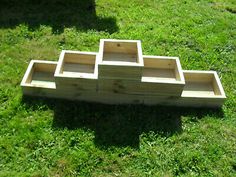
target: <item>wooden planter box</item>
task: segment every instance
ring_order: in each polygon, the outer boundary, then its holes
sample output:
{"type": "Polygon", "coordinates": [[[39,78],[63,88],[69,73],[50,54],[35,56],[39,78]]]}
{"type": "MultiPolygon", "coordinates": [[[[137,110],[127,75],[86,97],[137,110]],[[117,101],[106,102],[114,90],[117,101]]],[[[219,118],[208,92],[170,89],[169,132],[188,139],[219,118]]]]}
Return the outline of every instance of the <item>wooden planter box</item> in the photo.
{"type": "Polygon", "coordinates": [[[183,71],[186,82],[181,98],[188,104],[196,105],[209,106],[221,106],[225,100],[226,96],[219,78],[216,72],[214,71],[197,71],[185,70],[183,71]]]}
{"type": "Polygon", "coordinates": [[[99,92],[108,92],[126,94],[152,95],[178,96],[181,96],[183,89],[185,83],[181,66],[178,57],[150,56],[143,56],[144,64],[142,71],[142,76],[141,81],[132,80],[110,79],[100,79],[98,84],[98,88],[99,92]]]}
{"type": "Polygon", "coordinates": [[[197,71],[183,70],[183,72],[185,79],[185,85],[181,96],[179,97],[152,96],[144,98],[144,103],[147,104],[153,104],[172,105],[176,106],[197,107],[221,107],[224,102],[226,98],[224,91],[219,78],[216,72],[214,71],[197,71]]]}
{"type": "Polygon", "coordinates": [[[99,79],[121,79],[136,80],[140,80],[141,78],[143,63],[142,55],[141,42],[137,40],[116,40],[100,39],[99,60],[98,67],[99,79]]]}
{"type": "Polygon", "coordinates": [[[101,39],[99,53],[93,52],[84,52],[63,50],[59,58],[59,62],[32,60],[30,63],[21,83],[22,88],[25,95],[41,96],[102,103],[113,104],[155,104],[194,107],[221,107],[226,97],[218,75],[215,71],[194,71],[182,70],[178,57],[150,56],[142,55],[141,42],[137,40],[113,40],[101,39]]]}
{"type": "Polygon", "coordinates": [[[143,57],[144,63],[144,67],[142,71],[142,77],[140,85],[141,91],[147,94],[152,95],[162,95],[179,96],[182,94],[183,88],[185,84],[185,80],[183,74],[183,73],[180,62],[178,57],[153,56],[148,56],[144,55],[143,57]]]}
{"type": "Polygon", "coordinates": [[[56,89],[56,86],[54,78],[54,74],[57,64],[57,62],[50,61],[36,60],[31,60],[31,61],[22,80],[21,85],[23,89],[23,93],[26,95],[46,96],[50,96],[50,95],[55,93],[56,89]]]}
{"type": "Polygon", "coordinates": [[[60,56],[57,67],[55,73],[54,77],[55,75],[56,83],[59,90],[64,89],[64,90],[76,92],[77,91],[92,91],[90,90],[96,91],[97,83],[98,72],[97,63],[97,53],[93,52],[83,52],[73,51],[63,50],[60,55],[60,56]]]}

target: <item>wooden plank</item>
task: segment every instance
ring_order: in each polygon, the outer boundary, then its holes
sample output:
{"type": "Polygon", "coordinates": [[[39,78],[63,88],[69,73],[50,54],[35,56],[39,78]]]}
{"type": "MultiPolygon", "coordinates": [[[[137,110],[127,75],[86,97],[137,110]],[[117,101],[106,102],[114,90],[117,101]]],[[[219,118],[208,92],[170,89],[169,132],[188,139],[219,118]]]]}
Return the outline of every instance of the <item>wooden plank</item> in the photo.
{"type": "Polygon", "coordinates": [[[180,83],[184,84],[185,80],[183,76],[183,73],[182,68],[180,64],[179,59],[178,57],[174,57],[158,56],[143,55],[144,64],[142,76],[142,82],[151,82],[164,83],[165,81],[168,83],[180,83]]]}
{"type": "Polygon", "coordinates": [[[164,69],[154,68],[156,69],[152,68],[143,68],[142,82],[143,81],[149,81],[149,80],[153,82],[160,82],[164,80],[178,81],[177,80],[177,79],[175,75],[175,70],[173,69],[164,69]]]}
{"type": "Polygon", "coordinates": [[[119,40],[101,39],[100,44],[99,53],[93,52],[86,52],[63,50],[60,55],[58,62],[32,60],[29,65],[23,78],[21,84],[24,95],[59,98],[110,104],[146,104],[150,105],[155,104],[180,106],[207,107],[219,107],[223,104],[226,97],[218,75],[215,71],[193,71],[183,70],[178,57],[154,56],[142,55],[141,42],[138,40],[119,40]]]}
{"type": "Polygon", "coordinates": [[[105,54],[106,52],[111,53],[126,53],[133,54],[137,53],[139,40],[128,40],[106,39],[101,39],[100,42],[103,43],[102,48],[104,50],[105,54]]]}
{"type": "Polygon", "coordinates": [[[128,63],[133,64],[131,63],[136,63],[137,61],[137,55],[135,54],[131,54],[115,53],[104,53],[103,57],[103,61],[111,61],[126,62],[126,64],[128,63]]]}
{"type": "Polygon", "coordinates": [[[131,80],[136,80],[140,81],[141,80],[142,72],[142,68],[138,66],[137,67],[129,66],[122,66],[104,65],[100,65],[99,63],[99,69],[98,78],[101,79],[114,79],[131,80]]]}
{"type": "Polygon", "coordinates": [[[184,88],[184,90],[182,94],[182,96],[186,96],[184,97],[190,96],[190,97],[194,95],[196,95],[200,97],[214,96],[215,95],[214,90],[212,86],[212,83],[204,82],[186,82],[186,84],[184,88]]]}
{"type": "Polygon", "coordinates": [[[155,105],[160,104],[158,105],[178,106],[183,107],[181,106],[190,107],[221,107],[224,102],[224,100],[220,98],[198,98],[186,97],[162,96],[158,95],[160,96],[150,95],[152,96],[144,95],[134,95],[130,94],[112,93],[101,93],[88,91],[84,91],[70,92],[66,90],[62,90],[42,88],[35,88],[29,87],[24,90],[25,92],[27,89],[27,92],[23,94],[42,97],[56,98],[72,100],[77,100],[81,101],[94,102],[108,104],[138,104],[155,105]]]}
{"type": "Polygon", "coordinates": [[[56,79],[57,89],[67,89],[68,92],[72,92],[83,91],[96,91],[97,89],[97,79],[74,79],[76,78],[68,79],[58,78],[56,79]]]}
{"type": "Polygon", "coordinates": [[[187,107],[221,107],[223,104],[225,100],[221,98],[213,98],[215,97],[210,98],[192,97],[170,97],[166,98],[153,96],[151,97],[147,98],[144,98],[144,104],[149,105],[157,105],[155,104],[164,105],[172,106],[187,107]]]}
{"type": "Polygon", "coordinates": [[[66,63],[65,62],[64,67],[62,74],[64,76],[68,76],[70,77],[71,75],[76,76],[81,78],[85,77],[83,78],[90,78],[94,76],[94,72],[95,66],[90,64],[84,64],[70,63],[66,63]]]}
{"type": "Polygon", "coordinates": [[[142,71],[142,77],[141,81],[140,86],[142,89],[142,93],[146,91],[148,93],[155,93],[152,95],[159,95],[164,94],[162,95],[176,96],[180,96],[182,92],[185,82],[181,66],[179,63],[179,59],[177,57],[155,56],[149,56],[145,55],[143,56],[144,62],[144,67],[142,71]]]}

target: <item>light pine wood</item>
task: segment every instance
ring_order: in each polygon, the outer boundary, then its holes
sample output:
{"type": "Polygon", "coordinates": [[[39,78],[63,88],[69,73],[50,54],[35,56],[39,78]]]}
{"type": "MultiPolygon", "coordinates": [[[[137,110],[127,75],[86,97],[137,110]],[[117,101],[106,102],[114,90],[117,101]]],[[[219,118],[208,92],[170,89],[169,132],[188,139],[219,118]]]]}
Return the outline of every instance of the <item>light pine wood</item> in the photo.
{"type": "Polygon", "coordinates": [[[90,64],[84,64],[70,63],[66,63],[64,64],[64,68],[62,74],[62,75],[67,76],[72,76],[70,75],[81,77],[85,77],[85,78],[89,77],[93,77],[94,76],[94,72],[95,66],[90,64]]]}
{"type": "Polygon", "coordinates": [[[141,79],[143,63],[141,44],[141,42],[137,40],[117,40],[101,39],[100,42],[99,54],[98,71],[98,75],[99,79],[109,79],[113,78],[118,79],[137,80],[141,79]]]}
{"type": "Polygon", "coordinates": [[[156,105],[154,104],[194,107],[221,107],[226,98],[223,88],[218,75],[215,71],[199,71],[183,70],[178,57],[156,56],[152,56],[142,55],[141,42],[136,40],[110,40],[104,39],[100,41],[100,48],[99,53],[93,52],[84,52],[65,50],[61,52],[58,62],[37,60],[32,60],[29,65],[23,78],[21,84],[23,90],[23,94],[27,95],[85,101],[109,104],[139,104],[156,105]]]}
{"type": "Polygon", "coordinates": [[[29,65],[25,74],[22,80],[21,85],[23,88],[28,87],[36,88],[39,87],[44,88],[55,89],[56,87],[54,75],[55,69],[57,65],[57,62],[50,61],[32,60],[29,65]]]}
{"type": "Polygon", "coordinates": [[[79,52],[73,51],[65,50],[61,52],[56,70],[54,75],[57,87],[57,89],[66,88],[69,92],[73,92],[77,90],[75,89],[82,90],[87,90],[96,91],[97,87],[98,68],[97,67],[97,53],[95,52],[79,52]]]}
{"type": "Polygon", "coordinates": [[[122,80],[100,79],[98,82],[98,91],[101,93],[119,93],[126,94],[143,95],[153,95],[176,96],[176,95],[180,96],[182,92],[182,84],[169,84],[169,85],[157,83],[147,82],[140,82],[136,81],[122,80]]]}
{"type": "Polygon", "coordinates": [[[60,55],[57,67],[55,73],[55,77],[72,77],[76,78],[78,75],[82,75],[85,74],[85,76],[84,76],[86,79],[87,74],[91,74],[93,78],[97,78],[97,53],[95,52],[80,52],[65,50],[63,50],[60,55]]]}
{"type": "Polygon", "coordinates": [[[176,81],[176,83],[179,81],[183,83],[184,85],[185,80],[183,76],[183,74],[181,66],[178,57],[174,57],[158,56],[151,56],[143,55],[144,64],[142,78],[143,81],[148,81],[150,78],[150,81],[155,80],[153,81],[160,82],[164,82],[165,80],[168,82],[172,80],[172,81],[176,81]]]}
{"type": "Polygon", "coordinates": [[[35,71],[32,77],[32,79],[30,83],[32,85],[38,87],[42,87],[46,86],[52,88],[56,88],[54,77],[54,73],[50,72],[39,72],[35,71]]]}
{"type": "Polygon", "coordinates": [[[101,79],[113,79],[130,80],[137,80],[137,81],[141,80],[142,74],[142,68],[138,66],[137,67],[129,66],[121,66],[103,65],[99,65],[99,71],[98,78],[101,79]]]}
{"type": "Polygon", "coordinates": [[[190,96],[190,97],[194,95],[201,97],[202,95],[202,97],[207,96],[214,96],[215,94],[214,90],[212,86],[212,83],[204,82],[186,82],[186,84],[184,88],[184,90],[182,94],[182,96],[190,96]]]}
{"type": "Polygon", "coordinates": [[[219,78],[216,72],[214,71],[190,71],[187,70],[183,71],[186,82],[184,89],[182,93],[182,97],[192,97],[207,98],[218,97],[224,99],[226,98],[225,94],[222,88],[222,86],[220,82],[218,82],[219,78]]]}
{"type": "Polygon", "coordinates": [[[158,69],[150,68],[143,68],[142,82],[143,81],[158,82],[162,82],[164,80],[173,81],[177,81],[177,78],[175,76],[175,70],[173,69],[162,69],[156,68],[158,69]]]}
{"type": "Polygon", "coordinates": [[[145,88],[141,90],[148,92],[160,95],[179,96],[182,94],[183,88],[185,84],[185,78],[184,80],[182,69],[180,64],[179,63],[179,58],[175,57],[157,56],[150,56],[144,55],[143,58],[144,62],[144,66],[142,69],[142,76],[140,86],[145,88]]]}
{"type": "Polygon", "coordinates": [[[135,54],[130,54],[114,53],[105,53],[103,56],[103,61],[109,61],[118,62],[116,61],[121,62],[130,63],[130,64],[138,62],[137,61],[137,55],[135,54]]]}

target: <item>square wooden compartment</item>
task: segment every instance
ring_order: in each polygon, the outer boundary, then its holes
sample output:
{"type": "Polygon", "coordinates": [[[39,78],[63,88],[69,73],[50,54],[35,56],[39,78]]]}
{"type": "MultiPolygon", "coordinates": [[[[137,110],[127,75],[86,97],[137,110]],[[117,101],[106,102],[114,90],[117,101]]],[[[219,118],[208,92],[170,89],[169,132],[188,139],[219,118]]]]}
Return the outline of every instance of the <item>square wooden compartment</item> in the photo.
{"type": "Polygon", "coordinates": [[[141,68],[143,65],[141,42],[138,40],[117,40],[105,39],[101,39],[100,41],[99,58],[99,77],[106,78],[113,78],[134,79],[141,79],[141,68]]]}
{"type": "Polygon", "coordinates": [[[48,88],[55,89],[56,87],[54,76],[54,74],[57,64],[57,62],[50,61],[36,60],[31,60],[30,64],[29,65],[21,83],[21,86],[24,87],[31,87],[48,88]]]}
{"type": "Polygon", "coordinates": [[[226,98],[225,93],[223,89],[222,85],[218,76],[216,72],[214,71],[197,71],[185,70],[183,71],[186,83],[182,94],[182,97],[188,97],[207,98],[226,98]]]}
{"type": "Polygon", "coordinates": [[[178,57],[174,57],[154,56],[148,56],[144,55],[143,57],[144,63],[144,67],[142,73],[142,82],[146,82],[163,83],[184,84],[184,79],[182,70],[179,59],[178,57]]]}
{"type": "Polygon", "coordinates": [[[96,79],[97,77],[97,65],[96,63],[97,53],[93,52],[85,52],[71,51],[63,50],[61,53],[56,70],[55,75],[55,77],[74,78],[79,78],[96,79]]]}
{"type": "Polygon", "coordinates": [[[124,65],[129,64],[134,65],[138,65],[144,63],[142,62],[141,49],[141,42],[137,40],[116,40],[106,39],[102,39],[100,42],[100,52],[101,62],[104,63],[121,65],[124,64],[124,65]]]}

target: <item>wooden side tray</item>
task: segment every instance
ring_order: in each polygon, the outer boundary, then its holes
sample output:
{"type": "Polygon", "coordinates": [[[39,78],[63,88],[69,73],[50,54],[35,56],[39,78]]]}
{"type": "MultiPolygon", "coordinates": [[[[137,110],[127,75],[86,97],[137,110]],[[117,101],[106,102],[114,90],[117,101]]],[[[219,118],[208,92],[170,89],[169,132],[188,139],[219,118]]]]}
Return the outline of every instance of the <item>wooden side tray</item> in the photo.
{"type": "Polygon", "coordinates": [[[141,78],[143,63],[141,44],[142,43],[138,40],[119,40],[101,39],[100,42],[99,57],[98,70],[99,76],[98,74],[99,79],[121,79],[136,80],[140,80],[141,78]]]}
{"type": "Polygon", "coordinates": [[[98,72],[97,57],[97,53],[95,52],[81,52],[75,51],[63,50],[60,55],[57,67],[56,66],[55,77],[56,83],[58,87],[58,89],[64,89],[68,91],[77,90],[83,91],[87,91],[91,90],[96,91],[97,83],[98,72]]]}
{"type": "Polygon", "coordinates": [[[226,96],[221,83],[218,75],[217,72],[213,71],[201,71],[185,70],[183,71],[186,82],[185,86],[182,93],[181,97],[184,103],[186,102],[186,105],[190,104],[192,105],[213,106],[221,106],[224,102],[226,98],[226,96]]]}
{"type": "Polygon", "coordinates": [[[44,96],[49,94],[53,94],[56,90],[56,86],[54,77],[54,73],[57,65],[57,62],[51,61],[35,60],[31,60],[31,61],[22,80],[21,85],[21,86],[23,89],[23,93],[29,95],[33,95],[44,96]]]}

